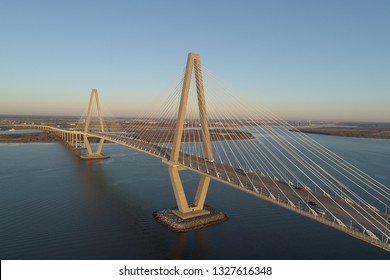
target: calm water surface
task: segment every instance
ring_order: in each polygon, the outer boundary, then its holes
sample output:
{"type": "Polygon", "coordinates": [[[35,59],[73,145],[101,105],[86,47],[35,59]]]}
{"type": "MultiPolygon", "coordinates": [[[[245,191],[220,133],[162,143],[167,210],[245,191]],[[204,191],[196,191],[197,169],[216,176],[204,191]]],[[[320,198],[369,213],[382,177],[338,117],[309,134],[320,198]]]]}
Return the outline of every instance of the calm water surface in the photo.
{"type": "Polygon", "coordinates": [[[21,134],[34,133],[38,133],[43,132],[42,130],[34,129],[23,129],[21,130],[14,130],[0,131],[0,134],[13,134],[11,135],[17,134],[21,134]]]}
{"type": "MultiPolygon", "coordinates": [[[[173,206],[175,202],[166,166],[159,160],[152,157],[115,144],[106,144],[103,151],[112,158],[101,161],[84,161],[79,159],[75,152],[58,143],[33,144],[0,144],[0,259],[236,259],[390,259],[389,253],[330,228],[217,182],[212,182],[206,202],[227,214],[230,219],[225,223],[193,232],[180,234],[171,232],[156,222],[152,216],[153,211],[173,206]]],[[[313,135],[312,137],[386,185],[390,186],[390,140],[335,137],[313,135]]],[[[189,196],[194,195],[198,176],[189,172],[183,172],[183,181],[189,196]]]]}

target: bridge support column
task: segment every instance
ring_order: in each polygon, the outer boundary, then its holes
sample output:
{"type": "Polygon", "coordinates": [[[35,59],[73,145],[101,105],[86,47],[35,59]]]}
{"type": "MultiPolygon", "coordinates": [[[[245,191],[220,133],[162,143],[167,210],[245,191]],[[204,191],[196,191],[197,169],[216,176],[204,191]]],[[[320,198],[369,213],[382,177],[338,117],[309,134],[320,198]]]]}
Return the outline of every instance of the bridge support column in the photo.
{"type": "Polygon", "coordinates": [[[71,146],[74,147],[75,147],[75,143],[74,145],[75,142],[74,135],[72,132],[71,137],[71,146]]]}
{"type": "Polygon", "coordinates": [[[175,131],[170,161],[171,161],[171,165],[169,171],[179,209],[175,214],[183,218],[203,215],[207,215],[209,211],[202,211],[208,188],[210,177],[202,175],[200,181],[194,202],[191,207],[180,205],[181,201],[179,194],[185,193],[181,184],[180,177],[177,170],[175,170],[175,166],[179,159],[183,132],[184,128],[186,110],[187,106],[192,75],[193,70],[195,70],[195,75],[197,95],[203,148],[205,158],[209,160],[213,160],[209,130],[207,113],[204,92],[203,81],[199,54],[188,53],[188,55],[186,68],[182,91],[175,131]]]}
{"type": "Polygon", "coordinates": [[[73,147],[75,150],[78,146],[78,135],[77,134],[73,134],[73,147]]]}
{"type": "Polygon", "coordinates": [[[179,172],[187,168],[179,164],[180,151],[184,127],[186,110],[193,68],[195,72],[196,85],[202,140],[203,144],[204,158],[213,162],[213,157],[210,138],[207,113],[206,108],[201,67],[199,54],[189,53],[186,68],[182,91],[175,131],[170,158],[166,163],[169,165],[169,173],[178,208],[176,209],[168,209],[160,211],[154,213],[154,217],[161,223],[173,230],[179,232],[192,230],[223,222],[227,219],[226,215],[208,206],[205,206],[205,201],[210,181],[210,177],[205,174],[201,175],[194,201],[193,203],[189,204],[188,203],[181,180],[179,172]],[[181,218],[178,222],[178,217],[181,218]]]}
{"type": "Polygon", "coordinates": [[[105,132],[103,117],[102,111],[101,110],[100,103],[98,95],[98,91],[96,89],[92,89],[88,109],[84,132],[84,143],[88,153],[85,155],[80,156],[80,158],[88,160],[95,159],[104,159],[109,158],[109,156],[101,154],[101,153],[103,146],[105,140],[102,138],[99,139],[99,143],[96,152],[93,152],[88,139],[88,131],[91,118],[92,111],[94,103],[95,102],[96,104],[98,115],[100,127],[100,132],[103,133],[105,132]]]}
{"type": "Polygon", "coordinates": [[[205,205],[205,201],[210,181],[210,177],[205,175],[201,175],[196,194],[193,203],[189,204],[182,183],[179,172],[187,168],[179,165],[172,165],[168,162],[166,162],[169,166],[169,173],[177,204],[177,208],[166,209],[154,212],[153,215],[157,221],[165,226],[169,229],[176,232],[185,232],[206,227],[226,221],[228,218],[225,214],[209,206],[205,205]]]}
{"type": "Polygon", "coordinates": [[[87,136],[84,135],[84,143],[87,150],[87,154],[85,155],[81,155],[80,158],[86,160],[87,160],[106,159],[110,157],[107,155],[101,154],[102,148],[104,143],[104,139],[100,139],[99,142],[96,152],[93,152],[89,141],[87,136]]]}
{"type": "Polygon", "coordinates": [[[202,175],[200,180],[195,198],[193,204],[188,204],[186,196],[181,180],[179,172],[180,170],[184,170],[183,168],[175,166],[169,166],[169,173],[178,207],[178,210],[171,211],[176,215],[183,219],[187,219],[205,215],[210,214],[210,211],[204,209],[204,204],[210,180],[209,176],[202,175]]]}
{"type": "Polygon", "coordinates": [[[83,135],[81,134],[76,134],[75,137],[75,144],[74,149],[77,150],[81,150],[86,149],[85,145],[83,145],[84,141],[83,143],[83,135]]]}

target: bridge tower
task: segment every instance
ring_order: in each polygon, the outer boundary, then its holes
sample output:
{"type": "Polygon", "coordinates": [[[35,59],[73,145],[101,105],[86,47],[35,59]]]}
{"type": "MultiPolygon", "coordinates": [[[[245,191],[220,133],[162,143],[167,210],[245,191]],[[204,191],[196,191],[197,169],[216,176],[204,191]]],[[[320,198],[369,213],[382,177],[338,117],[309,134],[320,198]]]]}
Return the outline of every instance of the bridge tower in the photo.
{"type": "Polygon", "coordinates": [[[87,117],[85,122],[85,126],[83,135],[85,146],[87,150],[87,155],[81,155],[80,158],[89,160],[92,159],[105,159],[110,157],[101,153],[105,139],[101,138],[99,139],[99,143],[96,152],[93,152],[88,137],[90,137],[88,132],[92,114],[92,110],[95,103],[96,105],[99,122],[100,132],[103,133],[105,132],[103,116],[101,108],[97,89],[92,89],[87,113],[87,117]]]}
{"type": "Polygon", "coordinates": [[[213,161],[213,157],[210,138],[204,91],[202,74],[199,54],[189,53],[188,56],[180,103],[179,108],[170,160],[165,163],[169,164],[169,173],[178,207],[178,210],[173,210],[173,213],[183,219],[187,219],[199,216],[210,214],[208,210],[204,209],[204,205],[210,181],[210,177],[206,175],[201,175],[196,194],[193,203],[189,204],[183,187],[179,172],[186,169],[185,167],[179,164],[180,147],[182,140],[187,105],[192,75],[192,71],[195,70],[195,75],[197,95],[198,104],[204,155],[205,159],[209,161],[213,161]]]}

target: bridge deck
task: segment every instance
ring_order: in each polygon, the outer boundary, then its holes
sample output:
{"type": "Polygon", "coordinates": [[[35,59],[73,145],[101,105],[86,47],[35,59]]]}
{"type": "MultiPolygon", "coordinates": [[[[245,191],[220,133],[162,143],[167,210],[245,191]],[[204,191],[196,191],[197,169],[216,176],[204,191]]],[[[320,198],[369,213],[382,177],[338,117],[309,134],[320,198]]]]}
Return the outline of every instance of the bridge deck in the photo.
{"type": "MultiPolygon", "coordinates": [[[[355,204],[351,204],[340,198],[331,198],[326,194],[304,189],[298,190],[287,184],[287,183],[275,181],[258,173],[246,173],[232,166],[217,162],[211,162],[195,156],[181,153],[179,157],[179,164],[187,169],[199,174],[207,175],[216,180],[288,209],[315,220],[338,229],[358,238],[390,251],[390,245],[386,239],[380,231],[387,233],[389,229],[383,227],[384,222],[389,218],[389,215],[382,212],[377,212],[367,207],[361,207],[368,213],[359,214],[357,210],[358,206],[355,204]],[[307,204],[307,196],[310,201],[316,201],[318,208],[324,209],[326,214],[324,215],[315,214],[315,208],[307,204]],[[367,235],[367,230],[378,236],[378,240],[367,235]],[[381,218],[381,225],[377,220],[381,218]]],[[[139,140],[105,133],[99,133],[94,136],[103,138],[108,141],[120,144],[168,161],[170,156],[170,149],[160,147],[154,144],[139,140]]],[[[363,213],[360,207],[359,212],[363,213]]]]}

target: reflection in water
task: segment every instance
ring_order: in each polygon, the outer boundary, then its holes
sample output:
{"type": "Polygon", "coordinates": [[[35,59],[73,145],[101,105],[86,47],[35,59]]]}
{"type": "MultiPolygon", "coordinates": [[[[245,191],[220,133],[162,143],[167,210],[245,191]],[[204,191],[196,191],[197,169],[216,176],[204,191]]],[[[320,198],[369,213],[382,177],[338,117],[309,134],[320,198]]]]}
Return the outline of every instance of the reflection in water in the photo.
{"type": "Polygon", "coordinates": [[[76,168],[80,169],[81,178],[83,182],[83,185],[89,188],[94,188],[94,190],[104,190],[108,183],[106,179],[106,175],[103,164],[102,160],[83,160],[79,157],[86,152],[80,150],[75,150],[64,143],[62,143],[62,147],[66,150],[69,157],[73,162],[76,168]]]}
{"type": "Polygon", "coordinates": [[[82,171],[84,184],[89,187],[93,187],[95,189],[93,190],[98,190],[102,191],[106,188],[107,184],[106,175],[103,164],[99,161],[91,160],[87,160],[85,164],[81,167],[83,167],[82,171]]]}
{"type": "Polygon", "coordinates": [[[193,232],[179,233],[176,234],[176,241],[174,244],[171,259],[206,259],[209,257],[208,252],[207,237],[204,229],[200,229],[193,232]],[[191,235],[195,237],[195,240],[190,239],[191,235]],[[191,250],[192,248],[193,245],[195,250],[191,250]],[[188,247],[190,247],[190,250],[187,251],[188,247]]]}
{"type": "Polygon", "coordinates": [[[176,243],[174,243],[171,260],[172,259],[184,259],[185,253],[186,242],[187,234],[189,233],[177,233],[176,236],[176,243]]]}

